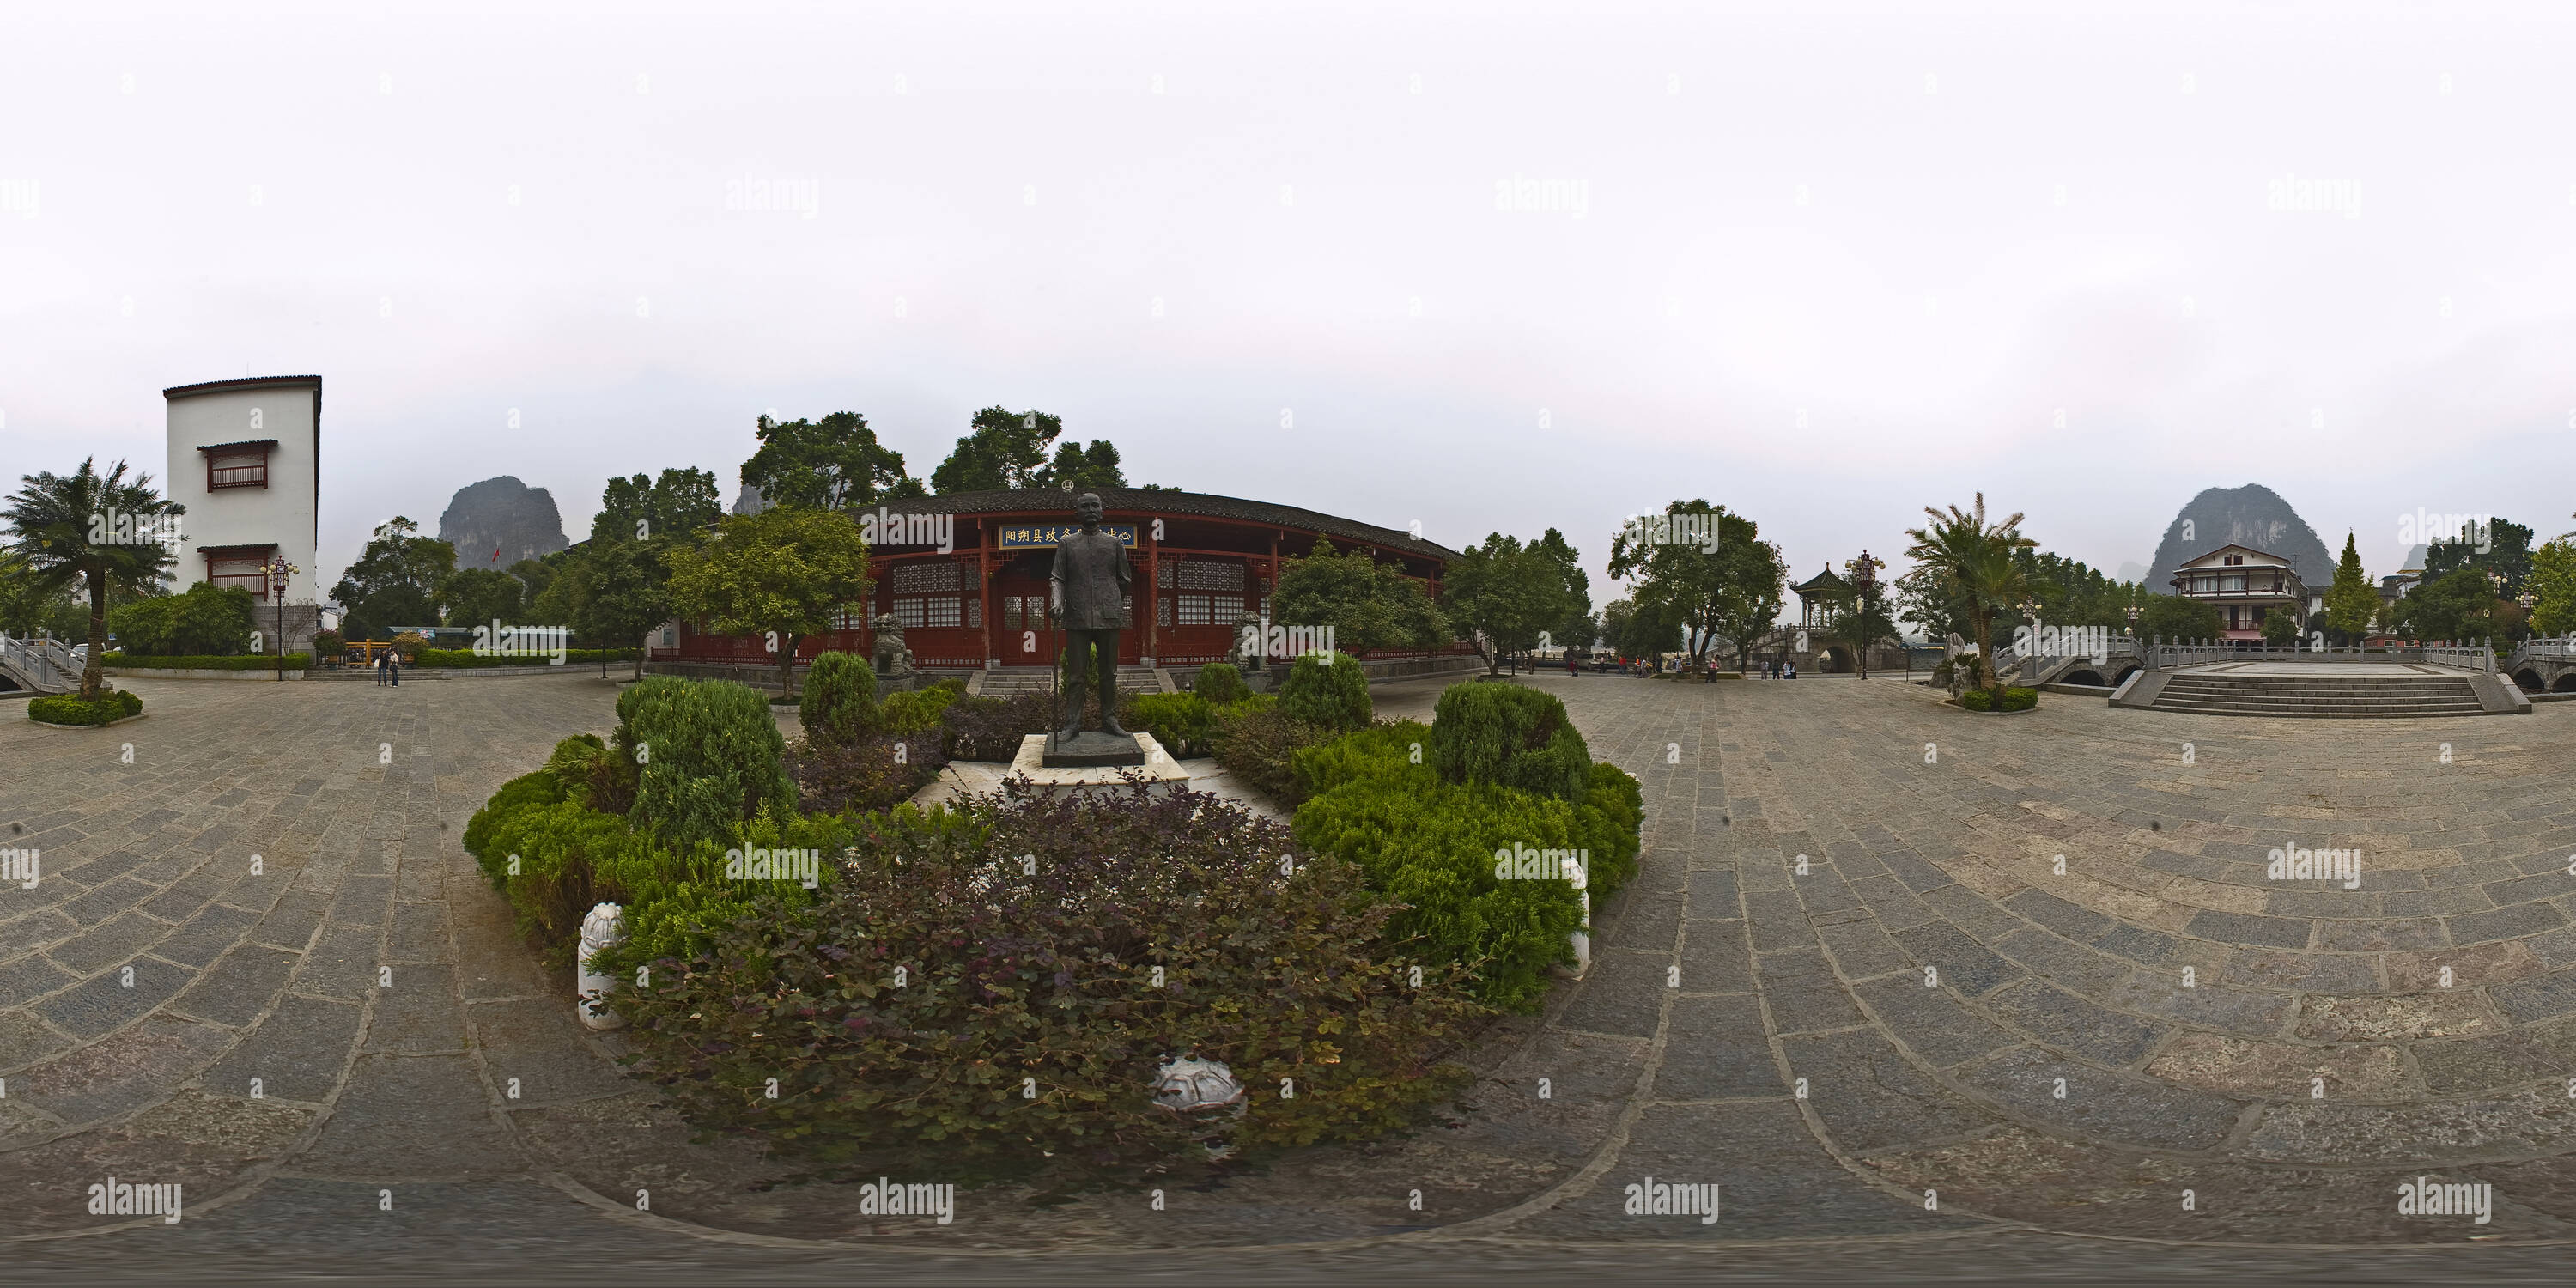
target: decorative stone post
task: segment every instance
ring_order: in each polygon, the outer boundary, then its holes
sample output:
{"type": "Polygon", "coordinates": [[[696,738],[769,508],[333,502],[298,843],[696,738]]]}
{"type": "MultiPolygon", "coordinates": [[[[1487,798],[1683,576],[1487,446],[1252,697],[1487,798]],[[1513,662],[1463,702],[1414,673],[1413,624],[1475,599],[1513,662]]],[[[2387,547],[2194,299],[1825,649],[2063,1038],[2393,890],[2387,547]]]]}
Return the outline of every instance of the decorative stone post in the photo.
{"type": "Polygon", "coordinates": [[[596,952],[623,941],[622,910],[618,904],[604,902],[594,906],[582,922],[576,965],[578,972],[576,1012],[584,1026],[596,1030],[608,1030],[623,1027],[627,1021],[605,1008],[604,1002],[614,983],[609,977],[594,971],[592,960],[596,952]]]}

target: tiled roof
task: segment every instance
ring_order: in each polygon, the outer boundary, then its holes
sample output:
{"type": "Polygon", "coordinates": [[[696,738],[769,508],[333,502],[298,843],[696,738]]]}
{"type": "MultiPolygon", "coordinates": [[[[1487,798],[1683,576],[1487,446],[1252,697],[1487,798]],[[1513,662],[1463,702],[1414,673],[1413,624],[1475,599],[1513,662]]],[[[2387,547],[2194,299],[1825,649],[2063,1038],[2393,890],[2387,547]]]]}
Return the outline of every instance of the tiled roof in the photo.
{"type": "MultiPolygon", "coordinates": [[[[1271,525],[1351,541],[1360,541],[1445,563],[1459,558],[1458,552],[1399,531],[1286,505],[1234,497],[1183,491],[1128,488],[1095,488],[1106,512],[1194,517],[1271,525]]],[[[862,510],[882,507],[890,513],[1019,514],[1073,515],[1074,493],[1051,489],[1011,489],[967,492],[871,503],[862,510]]]]}
{"type": "Polygon", "coordinates": [[[270,387],[310,386],[318,391],[322,382],[320,375],[290,375],[286,376],[252,377],[198,383],[167,388],[163,391],[166,398],[170,398],[231,389],[247,389],[270,387]]]}

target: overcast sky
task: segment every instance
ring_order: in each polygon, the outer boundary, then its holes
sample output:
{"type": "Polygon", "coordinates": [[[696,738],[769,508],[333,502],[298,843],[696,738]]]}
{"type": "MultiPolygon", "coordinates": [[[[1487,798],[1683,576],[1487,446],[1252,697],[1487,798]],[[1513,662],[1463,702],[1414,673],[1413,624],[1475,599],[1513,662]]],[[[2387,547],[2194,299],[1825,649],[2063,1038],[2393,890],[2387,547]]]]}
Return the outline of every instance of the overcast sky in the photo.
{"type": "Polygon", "coordinates": [[[2109,571],[2148,561],[2174,512],[2201,488],[2261,482],[2285,496],[2334,551],[2351,527],[2374,574],[2398,563],[2401,512],[2500,513],[2551,534],[2576,526],[2576,86],[2566,67],[2576,5],[1386,5],[122,5],[13,3],[0,20],[0,471],[70,470],[86,452],[164,468],[162,387],[256,373],[324,376],[323,582],[393,513],[432,525],[456,487],[502,473],[551,490],[579,538],[609,474],[702,466],[732,495],[759,416],[858,411],[925,477],[984,405],[1056,411],[1072,436],[1115,440],[1132,479],[1301,505],[1465,545],[1490,532],[1566,531],[1600,578],[1619,516],[1699,495],[1753,517],[1802,579],[1867,547],[1891,557],[1925,506],[1986,497],[2049,548],[2109,571]]]}

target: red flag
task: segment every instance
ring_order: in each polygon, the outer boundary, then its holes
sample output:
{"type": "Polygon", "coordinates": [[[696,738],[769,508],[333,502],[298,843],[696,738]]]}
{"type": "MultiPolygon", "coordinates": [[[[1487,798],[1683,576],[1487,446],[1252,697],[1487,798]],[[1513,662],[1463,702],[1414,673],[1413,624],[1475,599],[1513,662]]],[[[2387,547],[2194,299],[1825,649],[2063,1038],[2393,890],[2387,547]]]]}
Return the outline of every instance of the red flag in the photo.
{"type": "Polygon", "coordinates": [[[490,561],[497,562],[501,552],[497,547],[490,561]]]}

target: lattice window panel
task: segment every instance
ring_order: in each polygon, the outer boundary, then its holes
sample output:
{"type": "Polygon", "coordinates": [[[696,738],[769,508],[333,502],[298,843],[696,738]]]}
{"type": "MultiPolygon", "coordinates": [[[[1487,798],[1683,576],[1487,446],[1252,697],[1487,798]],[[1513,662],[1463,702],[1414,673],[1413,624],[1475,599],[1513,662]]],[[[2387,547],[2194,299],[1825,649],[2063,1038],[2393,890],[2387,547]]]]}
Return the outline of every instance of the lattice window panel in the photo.
{"type": "Polygon", "coordinates": [[[926,594],[957,591],[961,588],[960,565],[952,562],[897,565],[893,571],[893,592],[898,595],[926,594]]]}
{"type": "Polygon", "coordinates": [[[1204,561],[1184,561],[1178,567],[1177,588],[1182,590],[1241,593],[1245,587],[1245,570],[1242,564],[1204,561]]]}

